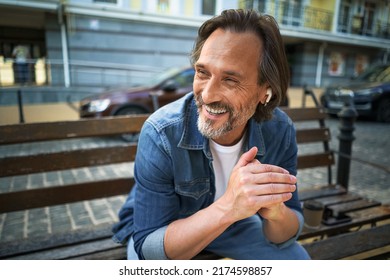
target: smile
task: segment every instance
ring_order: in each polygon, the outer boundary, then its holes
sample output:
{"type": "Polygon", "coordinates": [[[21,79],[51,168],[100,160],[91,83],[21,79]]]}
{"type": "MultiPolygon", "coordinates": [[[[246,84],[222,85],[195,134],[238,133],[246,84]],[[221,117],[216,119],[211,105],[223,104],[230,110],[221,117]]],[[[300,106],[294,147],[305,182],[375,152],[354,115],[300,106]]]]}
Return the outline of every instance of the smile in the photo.
{"type": "Polygon", "coordinates": [[[222,108],[212,108],[206,105],[205,104],[205,108],[208,113],[212,115],[218,115],[223,114],[227,112],[227,110],[222,108]]]}

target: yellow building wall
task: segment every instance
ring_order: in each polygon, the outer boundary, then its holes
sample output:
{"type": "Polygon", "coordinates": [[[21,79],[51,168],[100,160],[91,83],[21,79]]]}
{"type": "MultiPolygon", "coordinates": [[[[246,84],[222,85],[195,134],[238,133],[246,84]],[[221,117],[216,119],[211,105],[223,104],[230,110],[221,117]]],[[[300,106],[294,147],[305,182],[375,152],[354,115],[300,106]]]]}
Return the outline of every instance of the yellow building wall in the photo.
{"type": "Polygon", "coordinates": [[[194,16],[195,12],[194,14],[194,0],[185,0],[184,3],[184,16],[194,16]]]}
{"type": "Polygon", "coordinates": [[[322,1],[324,0],[311,0],[305,9],[304,20],[304,27],[310,28],[327,31],[331,31],[334,18],[334,14],[336,2],[336,0],[322,1]]]}
{"type": "Polygon", "coordinates": [[[328,1],[320,0],[311,0],[309,4],[310,7],[327,10],[327,11],[331,11],[333,12],[335,8],[336,2],[335,0],[326,0],[328,1]]]}
{"type": "Polygon", "coordinates": [[[128,0],[130,3],[130,5],[129,5],[132,10],[141,10],[142,8],[142,0],[128,0]]]}

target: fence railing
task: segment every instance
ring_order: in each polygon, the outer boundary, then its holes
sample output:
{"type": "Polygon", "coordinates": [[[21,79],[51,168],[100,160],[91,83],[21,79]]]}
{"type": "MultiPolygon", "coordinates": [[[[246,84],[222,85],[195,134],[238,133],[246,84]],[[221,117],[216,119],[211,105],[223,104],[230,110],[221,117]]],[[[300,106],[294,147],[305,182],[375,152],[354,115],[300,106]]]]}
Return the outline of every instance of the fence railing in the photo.
{"type": "Polygon", "coordinates": [[[260,12],[269,14],[275,17],[281,26],[308,29],[322,30],[331,32],[334,21],[337,21],[337,32],[343,33],[347,33],[365,36],[390,39],[390,24],[384,20],[370,21],[361,16],[350,13],[345,17],[335,18],[333,11],[301,5],[296,1],[262,1],[249,0],[244,1],[246,8],[251,8],[260,10],[260,12]]]}
{"type": "MultiPolygon", "coordinates": [[[[108,88],[115,86],[133,85],[145,83],[152,75],[162,70],[161,68],[148,66],[132,65],[104,62],[81,61],[73,60],[69,62],[69,74],[72,86],[95,86],[108,88]]],[[[0,87],[6,87],[18,85],[30,85],[43,86],[47,85],[56,86],[64,86],[64,65],[62,60],[49,60],[44,58],[40,59],[30,59],[23,63],[17,63],[14,59],[8,58],[4,58],[0,56],[0,87]]]]}

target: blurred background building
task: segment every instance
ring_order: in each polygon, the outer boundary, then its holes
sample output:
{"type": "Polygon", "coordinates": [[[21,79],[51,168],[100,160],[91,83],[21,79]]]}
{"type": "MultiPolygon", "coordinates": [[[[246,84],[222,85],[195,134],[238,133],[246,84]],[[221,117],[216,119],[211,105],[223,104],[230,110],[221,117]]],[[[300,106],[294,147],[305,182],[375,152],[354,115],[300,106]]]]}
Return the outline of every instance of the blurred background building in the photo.
{"type": "Polygon", "coordinates": [[[15,103],[15,96],[11,93],[21,86],[26,94],[24,102],[33,103],[65,101],[69,95],[73,101],[106,89],[125,85],[130,86],[144,83],[154,74],[168,67],[189,64],[189,56],[199,27],[205,20],[227,8],[251,8],[274,16],[280,25],[290,65],[293,86],[304,86],[321,87],[346,81],[373,64],[390,62],[390,0],[232,0],[0,0],[0,105],[15,103]]]}

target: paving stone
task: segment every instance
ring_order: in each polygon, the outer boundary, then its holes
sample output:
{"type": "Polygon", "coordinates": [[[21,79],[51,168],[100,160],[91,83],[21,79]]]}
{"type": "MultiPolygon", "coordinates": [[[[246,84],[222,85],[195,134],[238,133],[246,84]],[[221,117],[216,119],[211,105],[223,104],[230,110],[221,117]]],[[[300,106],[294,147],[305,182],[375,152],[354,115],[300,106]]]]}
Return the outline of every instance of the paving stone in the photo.
{"type": "Polygon", "coordinates": [[[49,172],[45,173],[44,179],[45,183],[45,186],[55,185],[62,184],[59,172],[55,171],[53,172],[49,172]]]}
{"type": "Polygon", "coordinates": [[[28,175],[24,175],[20,176],[15,176],[13,181],[13,185],[11,190],[13,191],[17,191],[26,189],[27,186],[29,186],[28,181],[28,175]]]}
{"type": "Polygon", "coordinates": [[[72,170],[65,170],[60,172],[61,176],[63,182],[75,183],[76,182],[76,178],[74,172],[73,174],[72,170]]]}
{"type": "Polygon", "coordinates": [[[29,178],[29,188],[33,189],[36,188],[40,188],[46,184],[44,184],[45,178],[45,174],[43,173],[39,173],[35,174],[31,174],[29,178]]]}
{"type": "Polygon", "coordinates": [[[14,177],[5,177],[4,179],[3,177],[1,181],[0,179],[0,193],[12,191],[11,190],[13,184],[13,181],[14,177]]]}
{"type": "Polygon", "coordinates": [[[73,203],[69,206],[70,214],[72,215],[72,219],[76,228],[85,227],[83,226],[93,225],[93,223],[88,211],[86,209],[83,202],[79,203],[73,203]]]}

